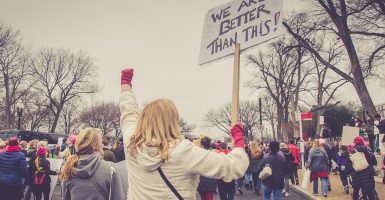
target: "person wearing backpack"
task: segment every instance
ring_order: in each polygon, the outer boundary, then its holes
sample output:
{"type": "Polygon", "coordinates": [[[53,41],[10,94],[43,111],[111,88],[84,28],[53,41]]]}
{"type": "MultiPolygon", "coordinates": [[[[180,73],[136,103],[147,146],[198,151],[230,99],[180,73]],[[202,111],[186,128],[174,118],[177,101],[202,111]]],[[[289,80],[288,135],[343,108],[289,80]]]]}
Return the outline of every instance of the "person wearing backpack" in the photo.
{"type": "Polygon", "coordinates": [[[50,169],[50,163],[46,158],[47,152],[47,148],[44,146],[40,146],[39,148],[38,146],[36,153],[37,157],[34,161],[35,168],[36,170],[33,175],[33,191],[35,198],[35,200],[40,200],[44,195],[44,200],[49,200],[50,189],[50,185],[51,181],[50,175],[57,175],[57,172],[50,169]]]}
{"type": "Polygon", "coordinates": [[[341,145],[339,151],[339,152],[336,158],[337,170],[338,170],[341,181],[344,188],[344,192],[349,195],[348,177],[352,172],[352,164],[350,158],[349,160],[349,156],[348,147],[345,145],[341,145]]]}
{"type": "Polygon", "coordinates": [[[359,191],[361,190],[362,194],[364,198],[368,197],[369,200],[373,200],[375,193],[374,187],[375,189],[375,183],[374,178],[375,172],[373,166],[378,164],[373,154],[369,151],[367,147],[365,147],[364,140],[362,137],[358,136],[354,140],[355,147],[353,148],[351,157],[350,158],[354,170],[352,174],[353,200],[359,200],[359,191]]]}
{"type": "Polygon", "coordinates": [[[60,178],[65,181],[66,191],[63,200],[119,200],[126,199],[126,194],[123,188],[119,174],[115,164],[104,160],[102,156],[103,152],[103,148],[101,134],[98,129],[90,128],[86,128],[80,132],[76,139],[75,146],[76,153],[67,159],[60,178]]]}
{"type": "Polygon", "coordinates": [[[288,173],[285,175],[284,180],[284,189],[282,193],[286,196],[286,197],[290,195],[289,190],[289,182],[290,176],[293,172],[292,171],[292,164],[295,158],[294,157],[290,151],[288,149],[286,144],[284,143],[280,143],[280,149],[283,154],[284,154],[287,166],[289,166],[288,171],[287,169],[288,173]]]}
{"type": "Polygon", "coordinates": [[[289,171],[289,167],[285,158],[279,151],[279,146],[280,144],[276,141],[272,141],[269,143],[270,153],[266,154],[259,165],[257,169],[257,174],[261,174],[264,169],[270,167],[272,174],[266,178],[262,180],[263,188],[264,192],[263,197],[264,200],[269,200],[272,195],[275,200],[282,200],[282,191],[284,188],[284,179],[285,175],[287,175],[289,171]]]}

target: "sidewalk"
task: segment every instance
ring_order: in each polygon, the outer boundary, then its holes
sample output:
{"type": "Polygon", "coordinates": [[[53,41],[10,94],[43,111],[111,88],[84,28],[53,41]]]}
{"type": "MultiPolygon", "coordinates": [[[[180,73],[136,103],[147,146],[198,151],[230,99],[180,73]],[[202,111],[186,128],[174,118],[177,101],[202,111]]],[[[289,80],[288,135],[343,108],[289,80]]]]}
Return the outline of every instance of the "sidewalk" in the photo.
{"type": "MultiPolygon", "coordinates": [[[[343,191],[343,189],[339,176],[332,173],[331,173],[329,177],[331,182],[332,191],[329,192],[327,198],[323,198],[321,190],[320,185],[319,183],[319,193],[318,198],[313,195],[314,199],[318,199],[337,200],[350,200],[352,199],[351,195],[353,191],[351,187],[349,190],[350,194],[346,195],[343,191]]],[[[375,178],[376,184],[376,190],[379,196],[379,199],[385,199],[385,186],[382,182],[382,178],[375,178]]],[[[312,194],[312,182],[310,186],[306,191],[301,187],[297,185],[296,189],[301,190],[307,193],[308,194],[312,194]]],[[[298,170],[298,172],[300,179],[300,184],[302,181],[302,177],[303,175],[302,170],[298,170]]]]}

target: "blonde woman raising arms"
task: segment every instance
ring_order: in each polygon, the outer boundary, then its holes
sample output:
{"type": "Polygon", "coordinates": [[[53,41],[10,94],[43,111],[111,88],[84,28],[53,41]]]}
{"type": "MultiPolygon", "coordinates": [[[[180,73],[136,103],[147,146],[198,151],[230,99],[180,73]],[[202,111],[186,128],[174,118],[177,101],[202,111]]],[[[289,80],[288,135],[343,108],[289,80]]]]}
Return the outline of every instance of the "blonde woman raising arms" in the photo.
{"type": "Polygon", "coordinates": [[[146,105],[142,112],[138,110],[138,105],[131,87],[131,82],[133,74],[133,69],[127,69],[122,71],[121,82],[120,111],[121,109],[121,126],[125,147],[125,151],[128,167],[128,178],[129,184],[128,199],[133,200],[162,199],[195,199],[198,182],[200,175],[211,178],[222,179],[228,182],[239,178],[243,176],[248,166],[249,162],[248,157],[244,150],[243,130],[241,125],[236,125],[231,128],[231,133],[234,141],[233,150],[228,154],[219,154],[194,146],[189,140],[184,140],[180,132],[178,123],[179,119],[178,113],[172,101],[165,99],[158,99],[146,105]],[[165,184],[168,180],[169,184],[165,184]]]}

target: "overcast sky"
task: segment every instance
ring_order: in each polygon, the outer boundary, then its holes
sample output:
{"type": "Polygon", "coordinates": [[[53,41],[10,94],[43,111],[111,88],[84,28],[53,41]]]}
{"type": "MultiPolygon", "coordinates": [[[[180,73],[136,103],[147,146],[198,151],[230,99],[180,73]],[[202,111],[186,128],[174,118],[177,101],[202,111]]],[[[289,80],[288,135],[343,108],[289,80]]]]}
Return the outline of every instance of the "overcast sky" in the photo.
{"type": "MultiPolygon", "coordinates": [[[[120,87],[120,70],[126,67],[135,67],[135,74],[133,86],[140,104],[144,102],[163,97],[172,99],[176,104],[181,116],[191,123],[195,123],[199,125],[195,132],[199,133],[216,132],[202,127],[204,114],[209,110],[231,101],[233,60],[229,57],[202,67],[198,65],[199,50],[205,13],[210,9],[228,2],[227,0],[156,0],[136,1],[130,0],[112,1],[90,0],[71,0],[63,1],[41,0],[30,1],[26,0],[0,0],[0,21],[10,25],[15,29],[20,30],[24,43],[35,49],[49,47],[70,49],[74,51],[83,50],[96,59],[95,63],[98,68],[98,84],[103,90],[93,97],[93,101],[118,101],[120,87]]],[[[310,4],[300,0],[285,0],[284,5],[284,10],[287,14],[295,9],[311,8],[310,4]]],[[[248,89],[240,87],[240,100],[259,98],[257,94],[253,93],[248,89]]],[[[247,75],[250,68],[245,67],[244,61],[241,59],[241,84],[251,78],[247,75]]],[[[344,99],[358,99],[351,87],[345,89],[349,95],[344,95],[344,99]]],[[[384,96],[372,95],[376,104],[384,102],[384,96]]],[[[370,87],[372,94],[379,89],[379,82],[370,87]]],[[[262,45],[251,49],[244,53],[255,53],[262,45]]]]}

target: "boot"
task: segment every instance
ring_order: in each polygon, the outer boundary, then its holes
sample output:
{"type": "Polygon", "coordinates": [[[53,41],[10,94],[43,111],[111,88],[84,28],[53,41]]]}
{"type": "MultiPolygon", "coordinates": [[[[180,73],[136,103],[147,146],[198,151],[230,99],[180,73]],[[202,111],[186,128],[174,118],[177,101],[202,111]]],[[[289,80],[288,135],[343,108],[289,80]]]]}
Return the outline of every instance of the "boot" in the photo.
{"type": "Polygon", "coordinates": [[[295,184],[298,185],[299,185],[299,181],[298,178],[295,178],[295,184]]]}

